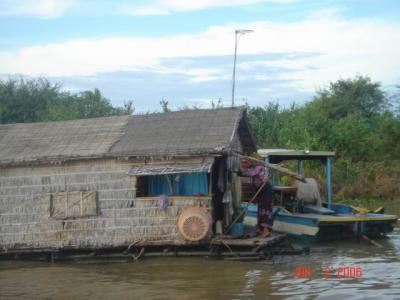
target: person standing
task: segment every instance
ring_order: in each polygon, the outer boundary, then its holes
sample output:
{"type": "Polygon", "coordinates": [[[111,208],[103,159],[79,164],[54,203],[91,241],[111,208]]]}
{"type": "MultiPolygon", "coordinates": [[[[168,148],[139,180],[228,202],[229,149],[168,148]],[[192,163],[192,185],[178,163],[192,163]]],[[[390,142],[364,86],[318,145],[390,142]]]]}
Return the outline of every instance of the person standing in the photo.
{"type": "Polygon", "coordinates": [[[273,198],[272,189],[270,183],[268,182],[269,178],[265,173],[265,169],[264,165],[254,163],[248,160],[242,159],[240,165],[241,169],[240,176],[251,177],[252,179],[252,183],[257,192],[261,188],[257,196],[258,212],[258,224],[260,231],[260,237],[267,237],[272,234],[273,220],[273,198]]]}

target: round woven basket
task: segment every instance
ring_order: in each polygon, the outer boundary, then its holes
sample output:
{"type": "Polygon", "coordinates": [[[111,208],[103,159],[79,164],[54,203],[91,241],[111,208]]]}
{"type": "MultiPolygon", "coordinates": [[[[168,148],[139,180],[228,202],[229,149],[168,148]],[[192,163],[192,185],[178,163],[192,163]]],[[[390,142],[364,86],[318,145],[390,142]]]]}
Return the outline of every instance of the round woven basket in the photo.
{"type": "Polygon", "coordinates": [[[192,241],[199,241],[205,238],[210,231],[212,223],[212,219],[210,214],[204,207],[192,207],[184,208],[179,215],[177,221],[177,226],[180,233],[184,238],[185,240],[192,241]]]}

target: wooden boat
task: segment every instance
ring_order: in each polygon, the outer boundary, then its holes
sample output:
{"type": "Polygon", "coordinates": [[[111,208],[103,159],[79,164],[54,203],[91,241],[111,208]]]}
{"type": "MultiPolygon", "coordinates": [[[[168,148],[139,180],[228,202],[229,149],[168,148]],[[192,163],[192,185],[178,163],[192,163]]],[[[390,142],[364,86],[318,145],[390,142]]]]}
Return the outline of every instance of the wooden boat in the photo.
{"type": "MultiPolygon", "coordinates": [[[[350,207],[345,205],[332,205],[333,213],[329,214],[315,213],[301,213],[291,212],[284,208],[278,207],[274,207],[274,223],[273,227],[274,231],[299,236],[312,237],[321,240],[357,236],[365,235],[370,236],[381,236],[391,232],[397,220],[398,216],[378,213],[372,213],[362,214],[355,211],[350,207]],[[349,212],[342,212],[346,210],[349,212]]],[[[253,204],[248,206],[248,213],[245,222],[255,224],[257,213],[257,206],[253,204]]]]}
{"type": "MultiPolygon", "coordinates": [[[[279,185],[278,177],[272,170],[272,188],[274,195],[274,223],[273,227],[274,231],[289,234],[300,237],[306,237],[321,240],[350,237],[364,236],[375,237],[383,236],[391,232],[398,219],[396,215],[383,214],[383,210],[371,211],[354,207],[349,205],[337,204],[332,204],[331,179],[331,160],[335,153],[333,152],[311,151],[301,151],[281,149],[263,149],[258,151],[266,162],[275,163],[281,163],[288,160],[297,160],[297,173],[302,175],[302,161],[307,160],[320,160],[326,167],[326,202],[321,206],[305,203],[296,198],[297,187],[279,185]]],[[[255,224],[257,216],[257,205],[251,204],[247,205],[245,204],[247,211],[245,222],[255,224]]]]}

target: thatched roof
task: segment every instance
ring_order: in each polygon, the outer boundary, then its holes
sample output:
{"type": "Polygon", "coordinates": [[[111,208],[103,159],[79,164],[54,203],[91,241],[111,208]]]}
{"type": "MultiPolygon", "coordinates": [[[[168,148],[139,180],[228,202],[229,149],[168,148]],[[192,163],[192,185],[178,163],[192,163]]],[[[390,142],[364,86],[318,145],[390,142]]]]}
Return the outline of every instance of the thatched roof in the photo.
{"type": "Polygon", "coordinates": [[[109,117],[56,122],[15,124],[0,125],[0,166],[40,163],[81,159],[113,157],[184,156],[227,153],[232,145],[234,133],[238,131],[243,145],[246,151],[255,151],[255,146],[247,123],[246,112],[244,108],[226,108],[214,110],[194,110],[131,116],[109,117]]]}

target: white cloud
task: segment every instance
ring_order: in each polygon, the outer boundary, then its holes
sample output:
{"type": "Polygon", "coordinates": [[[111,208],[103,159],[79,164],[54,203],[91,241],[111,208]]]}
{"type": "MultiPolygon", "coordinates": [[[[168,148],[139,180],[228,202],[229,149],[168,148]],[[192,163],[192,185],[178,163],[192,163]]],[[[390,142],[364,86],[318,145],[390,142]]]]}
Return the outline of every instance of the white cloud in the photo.
{"type": "Polygon", "coordinates": [[[18,73],[31,75],[64,76],[86,76],[102,72],[125,71],[149,71],[163,73],[173,73],[187,75],[191,82],[200,82],[221,79],[229,80],[231,70],[221,65],[204,64],[204,66],[188,67],[183,63],[173,67],[166,67],[164,63],[170,59],[213,56],[233,55],[233,33],[235,28],[251,28],[256,32],[242,37],[239,44],[239,54],[238,74],[242,70],[254,70],[254,80],[265,78],[260,71],[267,67],[266,76],[270,76],[268,68],[282,69],[273,79],[289,80],[294,88],[304,91],[312,91],[330,81],[354,76],[358,74],[369,75],[375,80],[382,81],[386,84],[398,83],[400,64],[400,24],[368,19],[349,20],[341,19],[331,16],[322,18],[313,17],[302,21],[290,23],[276,22],[259,22],[213,27],[199,34],[149,38],[129,37],[73,40],[56,44],[39,45],[23,48],[16,52],[0,52],[0,69],[2,73],[18,73]],[[281,54],[299,54],[280,59],[253,61],[245,61],[240,55],[281,54]]]}
{"type": "Polygon", "coordinates": [[[223,75],[225,71],[221,68],[207,67],[209,68],[197,68],[171,67],[160,66],[152,69],[153,72],[163,74],[173,74],[186,75],[192,83],[197,83],[216,80],[227,79],[226,75],[223,75]]]}
{"type": "Polygon", "coordinates": [[[75,4],[76,0],[0,0],[0,15],[28,15],[43,18],[55,18],[60,16],[68,9],[75,4]]]}
{"type": "Polygon", "coordinates": [[[154,0],[149,2],[145,5],[141,6],[133,5],[135,6],[125,6],[123,11],[129,14],[136,15],[165,15],[170,14],[174,12],[180,12],[200,10],[209,8],[218,7],[249,5],[259,3],[265,2],[282,3],[291,3],[295,0],[197,0],[193,1],[181,0],[154,0]]]}
{"type": "Polygon", "coordinates": [[[124,7],[124,11],[129,14],[137,16],[143,16],[162,15],[166,15],[170,14],[170,11],[166,8],[161,6],[151,5],[149,6],[136,7],[128,6],[124,7]]]}
{"type": "Polygon", "coordinates": [[[262,75],[256,74],[255,76],[254,74],[254,79],[260,81],[264,81],[273,80],[273,77],[271,76],[262,75]]]}

